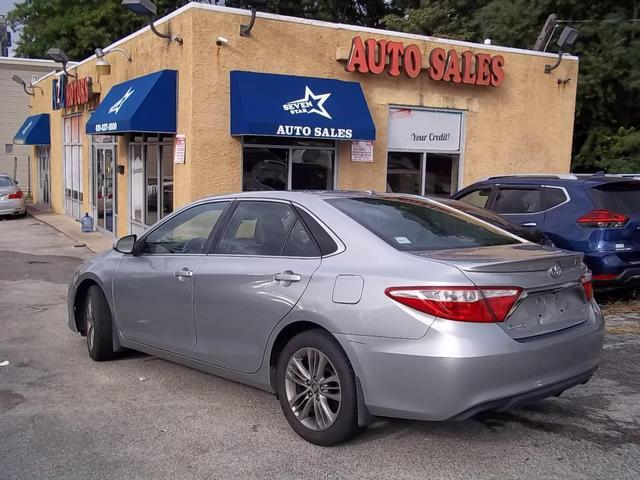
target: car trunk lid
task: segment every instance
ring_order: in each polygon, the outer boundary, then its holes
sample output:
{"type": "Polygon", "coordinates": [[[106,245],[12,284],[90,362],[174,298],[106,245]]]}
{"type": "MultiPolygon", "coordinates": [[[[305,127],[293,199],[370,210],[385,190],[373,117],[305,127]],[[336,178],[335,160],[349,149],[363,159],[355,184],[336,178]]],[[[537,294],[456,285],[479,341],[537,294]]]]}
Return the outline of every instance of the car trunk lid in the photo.
{"type": "Polygon", "coordinates": [[[523,339],[562,330],[584,322],[588,315],[588,302],[580,280],[587,270],[582,261],[582,254],[528,244],[512,245],[451,250],[416,252],[415,255],[457,266],[477,287],[522,287],[523,292],[504,322],[499,322],[500,327],[514,339],[523,339]]]}

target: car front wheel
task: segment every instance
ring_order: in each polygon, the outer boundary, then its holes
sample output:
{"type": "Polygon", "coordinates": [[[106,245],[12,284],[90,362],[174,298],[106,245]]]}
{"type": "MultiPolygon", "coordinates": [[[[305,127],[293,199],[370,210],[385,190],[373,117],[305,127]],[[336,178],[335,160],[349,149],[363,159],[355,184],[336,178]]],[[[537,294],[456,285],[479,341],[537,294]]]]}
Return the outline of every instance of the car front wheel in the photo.
{"type": "Polygon", "coordinates": [[[93,285],[88,288],[85,300],[83,314],[86,327],[86,337],[89,356],[95,361],[102,361],[112,359],[114,355],[113,351],[111,317],[109,306],[100,288],[95,285],[93,285]]]}
{"type": "Polygon", "coordinates": [[[331,335],[321,330],[308,330],[292,338],[286,345],[280,355],[276,373],[276,388],[282,409],[289,423],[296,433],[304,439],[317,445],[330,446],[344,442],[356,434],[358,430],[357,415],[357,393],[354,373],[346,354],[331,335]]]}

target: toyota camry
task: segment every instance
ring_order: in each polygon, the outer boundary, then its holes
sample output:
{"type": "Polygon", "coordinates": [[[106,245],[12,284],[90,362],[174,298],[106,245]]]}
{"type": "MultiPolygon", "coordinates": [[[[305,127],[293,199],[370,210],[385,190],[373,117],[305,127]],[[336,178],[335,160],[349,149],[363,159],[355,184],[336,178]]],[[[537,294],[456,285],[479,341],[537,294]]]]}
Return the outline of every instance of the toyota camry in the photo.
{"type": "Polygon", "coordinates": [[[76,269],[69,290],[69,327],[85,336],[90,357],[97,361],[110,359],[123,348],[141,351],[275,393],[289,424],[302,438],[324,447],[346,441],[377,416],[425,420],[466,419],[481,411],[510,409],[560,393],[589,380],[598,365],[603,341],[604,319],[594,299],[590,274],[580,254],[534,244],[436,200],[407,195],[358,192],[246,192],[208,198],[189,205],[162,220],[139,237],[131,235],[118,239],[112,251],[97,256],[76,269]]]}

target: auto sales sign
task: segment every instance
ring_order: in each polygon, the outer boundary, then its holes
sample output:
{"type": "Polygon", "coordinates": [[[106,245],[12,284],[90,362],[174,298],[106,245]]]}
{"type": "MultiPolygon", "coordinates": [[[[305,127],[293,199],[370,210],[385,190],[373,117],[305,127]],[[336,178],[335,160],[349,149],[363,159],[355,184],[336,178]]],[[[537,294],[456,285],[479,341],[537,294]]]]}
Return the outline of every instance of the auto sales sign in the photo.
{"type": "Polygon", "coordinates": [[[428,54],[428,64],[424,63],[423,52],[417,44],[404,45],[400,42],[385,40],[378,40],[371,38],[364,40],[359,36],[352,38],[352,43],[346,66],[347,72],[369,73],[378,75],[384,72],[393,77],[398,77],[403,73],[412,78],[416,78],[424,68],[430,80],[472,85],[500,87],[504,79],[504,70],[505,60],[502,55],[492,55],[485,53],[475,53],[469,50],[459,52],[455,49],[434,48],[428,54]]]}

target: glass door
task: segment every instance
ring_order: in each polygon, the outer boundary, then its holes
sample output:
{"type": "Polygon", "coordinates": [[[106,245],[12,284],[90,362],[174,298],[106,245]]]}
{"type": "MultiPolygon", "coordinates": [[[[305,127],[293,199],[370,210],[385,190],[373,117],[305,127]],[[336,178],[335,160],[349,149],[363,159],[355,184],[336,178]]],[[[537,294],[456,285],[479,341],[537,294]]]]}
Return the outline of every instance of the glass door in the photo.
{"type": "Polygon", "coordinates": [[[115,147],[112,145],[95,145],[93,153],[93,194],[92,199],[95,223],[98,228],[111,234],[115,234],[116,198],[116,174],[115,147]]]}
{"type": "Polygon", "coordinates": [[[38,164],[39,194],[40,203],[46,206],[50,206],[50,147],[38,147],[38,164]]]}

